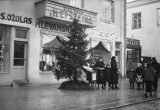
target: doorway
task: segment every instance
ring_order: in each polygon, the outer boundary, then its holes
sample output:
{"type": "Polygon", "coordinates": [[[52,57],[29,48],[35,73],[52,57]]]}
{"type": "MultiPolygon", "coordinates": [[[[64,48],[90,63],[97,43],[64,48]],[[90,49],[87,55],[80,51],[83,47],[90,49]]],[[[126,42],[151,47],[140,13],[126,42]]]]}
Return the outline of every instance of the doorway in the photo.
{"type": "Polygon", "coordinates": [[[14,41],[14,70],[13,68],[15,76],[15,80],[27,80],[27,73],[26,75],[27,71],[26,73],[27,61],[27,43],[23,41],[14,41]]]}

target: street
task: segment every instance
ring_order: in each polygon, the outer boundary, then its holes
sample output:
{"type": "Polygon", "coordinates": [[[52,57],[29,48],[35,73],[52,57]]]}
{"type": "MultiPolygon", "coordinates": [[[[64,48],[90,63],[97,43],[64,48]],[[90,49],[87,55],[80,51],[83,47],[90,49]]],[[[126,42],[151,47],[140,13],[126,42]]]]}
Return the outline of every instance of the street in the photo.
{"type": "Polygon", "coordinates": [[[120,89],[118,90],[114,90],[108,89],[108,87],[104,90],[100,89],[84,91],[73,91],[61,90],[57,89],[59,86],[59,84],[42,85],[38,85],[30,84],[28,86],[12,88],[10,87],[1,87],[0,90],[0,110],[94,110],[109,109],[124,110],[122,109],[129,110],[129,109],[136,110],[142,110],[139,108],[144,108],[145,106],[149,110],[148,106],[153,107],[153,110],[156,108],[158,109],[159,107],[160,100],[155,100],[155,98],[159,98],[160,96],[160,91],[158,91],[157,96],[147,98],[143,96],[144,92],[144,90],[129,89],[129,86],[128,79],[120,79],[119,81],[119,85],[120,89]],[[141,102],[148,100],[153,100],[154,101],[150,101],[143,103],[141,102]],[[139,103],[140,101],[140,104],[132,105],[133,103],[139,103]],[[132,104],[128,106],[125,107],[125,105],[129,105],[127,104],[132,104]],[[120,107],[120,106],[124,106],[124,107],[120,107]]]}

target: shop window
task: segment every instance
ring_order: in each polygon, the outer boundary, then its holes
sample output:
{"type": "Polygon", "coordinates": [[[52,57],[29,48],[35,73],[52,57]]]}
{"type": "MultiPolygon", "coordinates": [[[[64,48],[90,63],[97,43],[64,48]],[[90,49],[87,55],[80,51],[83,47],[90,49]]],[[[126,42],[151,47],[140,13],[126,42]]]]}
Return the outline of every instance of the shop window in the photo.
{"type": "Polygon", "coordinates": [[[132,27],[133,29],[137,29],[141,28],[141,13],[140,12],[138,13],[133,13],[132,16],[133,21],[132,22],[132,27]]]}
{"type": "Polygon", "coordinates": [[[102,15],[101,20],[103,21],[114,22],[114,1],[108,0],[103,0],[101,6],[102,4],[102,14],[101,17],[102,15]]]}
{"type": "Polygon", "coordinates": [[[10,42],[9,38],[11,38],[7,35],[10,34],[9,30],[10,29],[4,26],[0,26],[0,72],[7,72],[9,65],[9,44],[10,43],[9,40],[10,42]]]}
{"type": "Polygon", "coordinates": [[[42,34],[41,35],[41,46],[40,59],[39,66],[39,70],[44,73],[48,73],[52,72],[55,67],[57,62],[55,52],[56,54],[57,48],[62,44],[57,40],[56,36],[51,35],[44,33],[42,34]]]}

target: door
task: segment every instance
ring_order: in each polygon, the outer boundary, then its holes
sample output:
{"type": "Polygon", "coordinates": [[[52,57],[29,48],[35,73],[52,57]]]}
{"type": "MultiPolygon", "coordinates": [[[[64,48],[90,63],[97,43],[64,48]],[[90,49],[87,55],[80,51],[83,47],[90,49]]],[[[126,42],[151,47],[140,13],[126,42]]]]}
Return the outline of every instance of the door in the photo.
{"type": "Polygon", "coordinates": [[[139,53],[140,55],[139,50],[127,50],[127,69],[128,71],[131,67],[135,69],[137,65],[138,62],[139,64],[139,55],[140,57],[139,53]]]}
{"type": "Polygon", "coordinates": [[[26,70],[27,62],[27,42],[21,41],[14,41],[14,63],[13,61],[14,65],[13,63],[14,67],[13,68],[15,80],[27,80],[27,74],[26,70]]]}

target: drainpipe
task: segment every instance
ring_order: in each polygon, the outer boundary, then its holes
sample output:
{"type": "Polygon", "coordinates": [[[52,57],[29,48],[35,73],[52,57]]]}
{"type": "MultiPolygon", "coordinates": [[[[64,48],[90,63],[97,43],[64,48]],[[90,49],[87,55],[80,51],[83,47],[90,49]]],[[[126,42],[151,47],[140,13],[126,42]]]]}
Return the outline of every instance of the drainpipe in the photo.
{"type": "Polygon", "coordinates": [[[126,0],[124,0],[124,77],[126,77],[126,0]]]}

